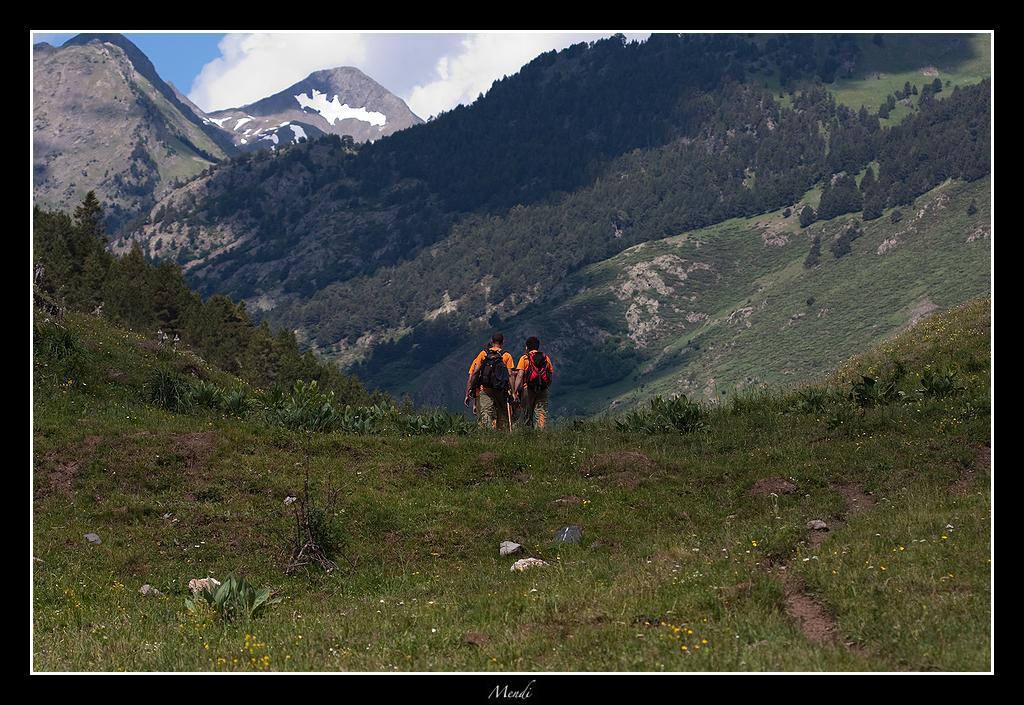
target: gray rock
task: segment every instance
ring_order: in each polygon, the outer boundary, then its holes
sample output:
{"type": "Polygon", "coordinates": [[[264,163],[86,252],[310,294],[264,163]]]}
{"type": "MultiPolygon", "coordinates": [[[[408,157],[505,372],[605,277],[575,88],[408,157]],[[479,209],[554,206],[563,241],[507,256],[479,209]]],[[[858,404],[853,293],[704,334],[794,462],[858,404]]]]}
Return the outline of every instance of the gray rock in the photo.
{"type": "Polygon", "coordinates": [[[513,554],[517,552],[522,548],[520,544],[515,543],[511,541],[501,541],[499,552],[501,556],[505,556],[513,554]]]}
{"type": "Polygon", "coordinates": [[[148,584],[144,584],[139,591],[143,596],[150,596],[159,597],[163,595],[158,589],[154,588],[148,584]]]}
{"type": "Polygon", "coordinates": [[[92,543],[97,544],[101,544],[102,542],[100,536],[94,533],[88,533],[84,535],[85,539],[92,543]]]}
{"type": "Polygon", "coordinates": [[[822,520],[815,519],[808,522],[806,527],[811,530],[818,531],[828,531],[829,529],[828,525],[822,520]]]}
{"type": "Polygon", "coordinates": [[[575,525],[569,525],[558,530],[555,535],[555,542],[560,543],[578,543],[582,536],[582,531],[580,527],[575,525]]]}

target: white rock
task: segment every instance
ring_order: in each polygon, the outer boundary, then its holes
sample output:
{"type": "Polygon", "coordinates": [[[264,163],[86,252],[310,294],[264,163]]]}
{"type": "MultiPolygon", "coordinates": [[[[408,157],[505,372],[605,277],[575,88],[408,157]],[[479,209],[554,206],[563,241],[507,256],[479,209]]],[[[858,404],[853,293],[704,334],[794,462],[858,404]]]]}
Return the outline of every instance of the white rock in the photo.
{"type": "Polygon", "coordinates": [[[501,541],[499,552],[501,556],[507,556],[515,553],[521,549],[521,545],[510,541],[501,541]]]}
{"type": "Polygon", "coordinates": [[[157,589],[148,584],[144,584],[139,591],[141,595],[148,596],[152,596],[157,597],[162,596],[162,593],[157,589]]]}
{"type": "Polygon", "coordinates": [[[513,572],[522,572],[530,568],[547,566],[549,564],[542,560],[534,558],[525,558],[517,561],[512,565],[511,570],[513,572]]]}
{"type": "Polygon", "coordinates": [[[825,522],[821,520],[816,519],[808,522],[807,524],[807,528],[813,530],[822,530],[826,531],[830,529],[825,522]]]}
{"type": "Polygon", "coordinates": [[[218,586],[222,583],[211,577],[210,578],[196,579],[189,580],[188,587],[193,594],[196,594],[205,589],[211,590],[217,586],[218,586]]]}

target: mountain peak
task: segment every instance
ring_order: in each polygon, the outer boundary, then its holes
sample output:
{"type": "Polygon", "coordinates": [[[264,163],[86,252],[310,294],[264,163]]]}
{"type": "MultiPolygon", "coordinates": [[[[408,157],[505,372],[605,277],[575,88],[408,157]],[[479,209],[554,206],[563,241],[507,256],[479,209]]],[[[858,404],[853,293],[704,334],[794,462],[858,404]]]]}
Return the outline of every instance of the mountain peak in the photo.
{"type": "Polygon", "coordinates": [[[324,134],[350,135],[357,142],[373,141],[397,131],[423,122],[403,101],[356,67],[340,66],[314,71],[302,80],[275,94],[241,107],[212,111],[208,115],[210,119],[233,136],[236,145],[242,149],[277,146],[280,139],[290,143],[302,138],[313,139],[324,134]]]}

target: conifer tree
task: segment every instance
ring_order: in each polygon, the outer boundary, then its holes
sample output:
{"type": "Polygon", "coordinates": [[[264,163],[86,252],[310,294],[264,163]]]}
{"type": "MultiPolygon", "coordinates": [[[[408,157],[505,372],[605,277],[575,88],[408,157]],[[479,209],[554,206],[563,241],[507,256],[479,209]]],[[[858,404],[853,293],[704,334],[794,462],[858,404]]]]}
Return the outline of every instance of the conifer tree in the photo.
{"type": "Polygon", "coordinates": [[[820,263],[820,246],[821,240],[820,235],[815,235],[814,239],[813,239],[810,251],[804,262],[804,268],[809,269],[820,263]]]}
{"type": "Polygon", "coordinates": [[[800,223],[801,227],[806,228],[817,220],[817,217],[814,209],[807,205],[800,211],[800,223]]]}

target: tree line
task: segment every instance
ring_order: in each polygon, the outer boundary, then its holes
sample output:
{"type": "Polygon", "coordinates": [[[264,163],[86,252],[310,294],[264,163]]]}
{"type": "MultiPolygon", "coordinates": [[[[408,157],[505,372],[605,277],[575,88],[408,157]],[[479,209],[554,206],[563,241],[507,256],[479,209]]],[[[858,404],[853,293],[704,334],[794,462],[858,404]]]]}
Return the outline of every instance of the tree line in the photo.
{"type": "Polygon", "coordinates": [[[205,300],[189,288],[177,263],[166,260],[156,263],[148,261],[137,246],[121,257],[107,251],[102,207],[92,191],[72,213],[33,209],[34,264],[40,273],[36,283],[47,297],[73,310],[101,315],[118,324],[151,337],[160,331],[172,341],[176,336],[208,362],[260,388],[290,388],[296,380],[315,380],[324,391],[333,391],[341,404],[373,404],[388,399],[382,392],[369,392],[356,378],[342,373],[336,365],[319,359],[311,352],[301,352],[294,334],[286,330],[272,331],[266,321],[256,325],[246,310],[244,303],[236,303],[226,296],[214,295],[205,300]]]}

